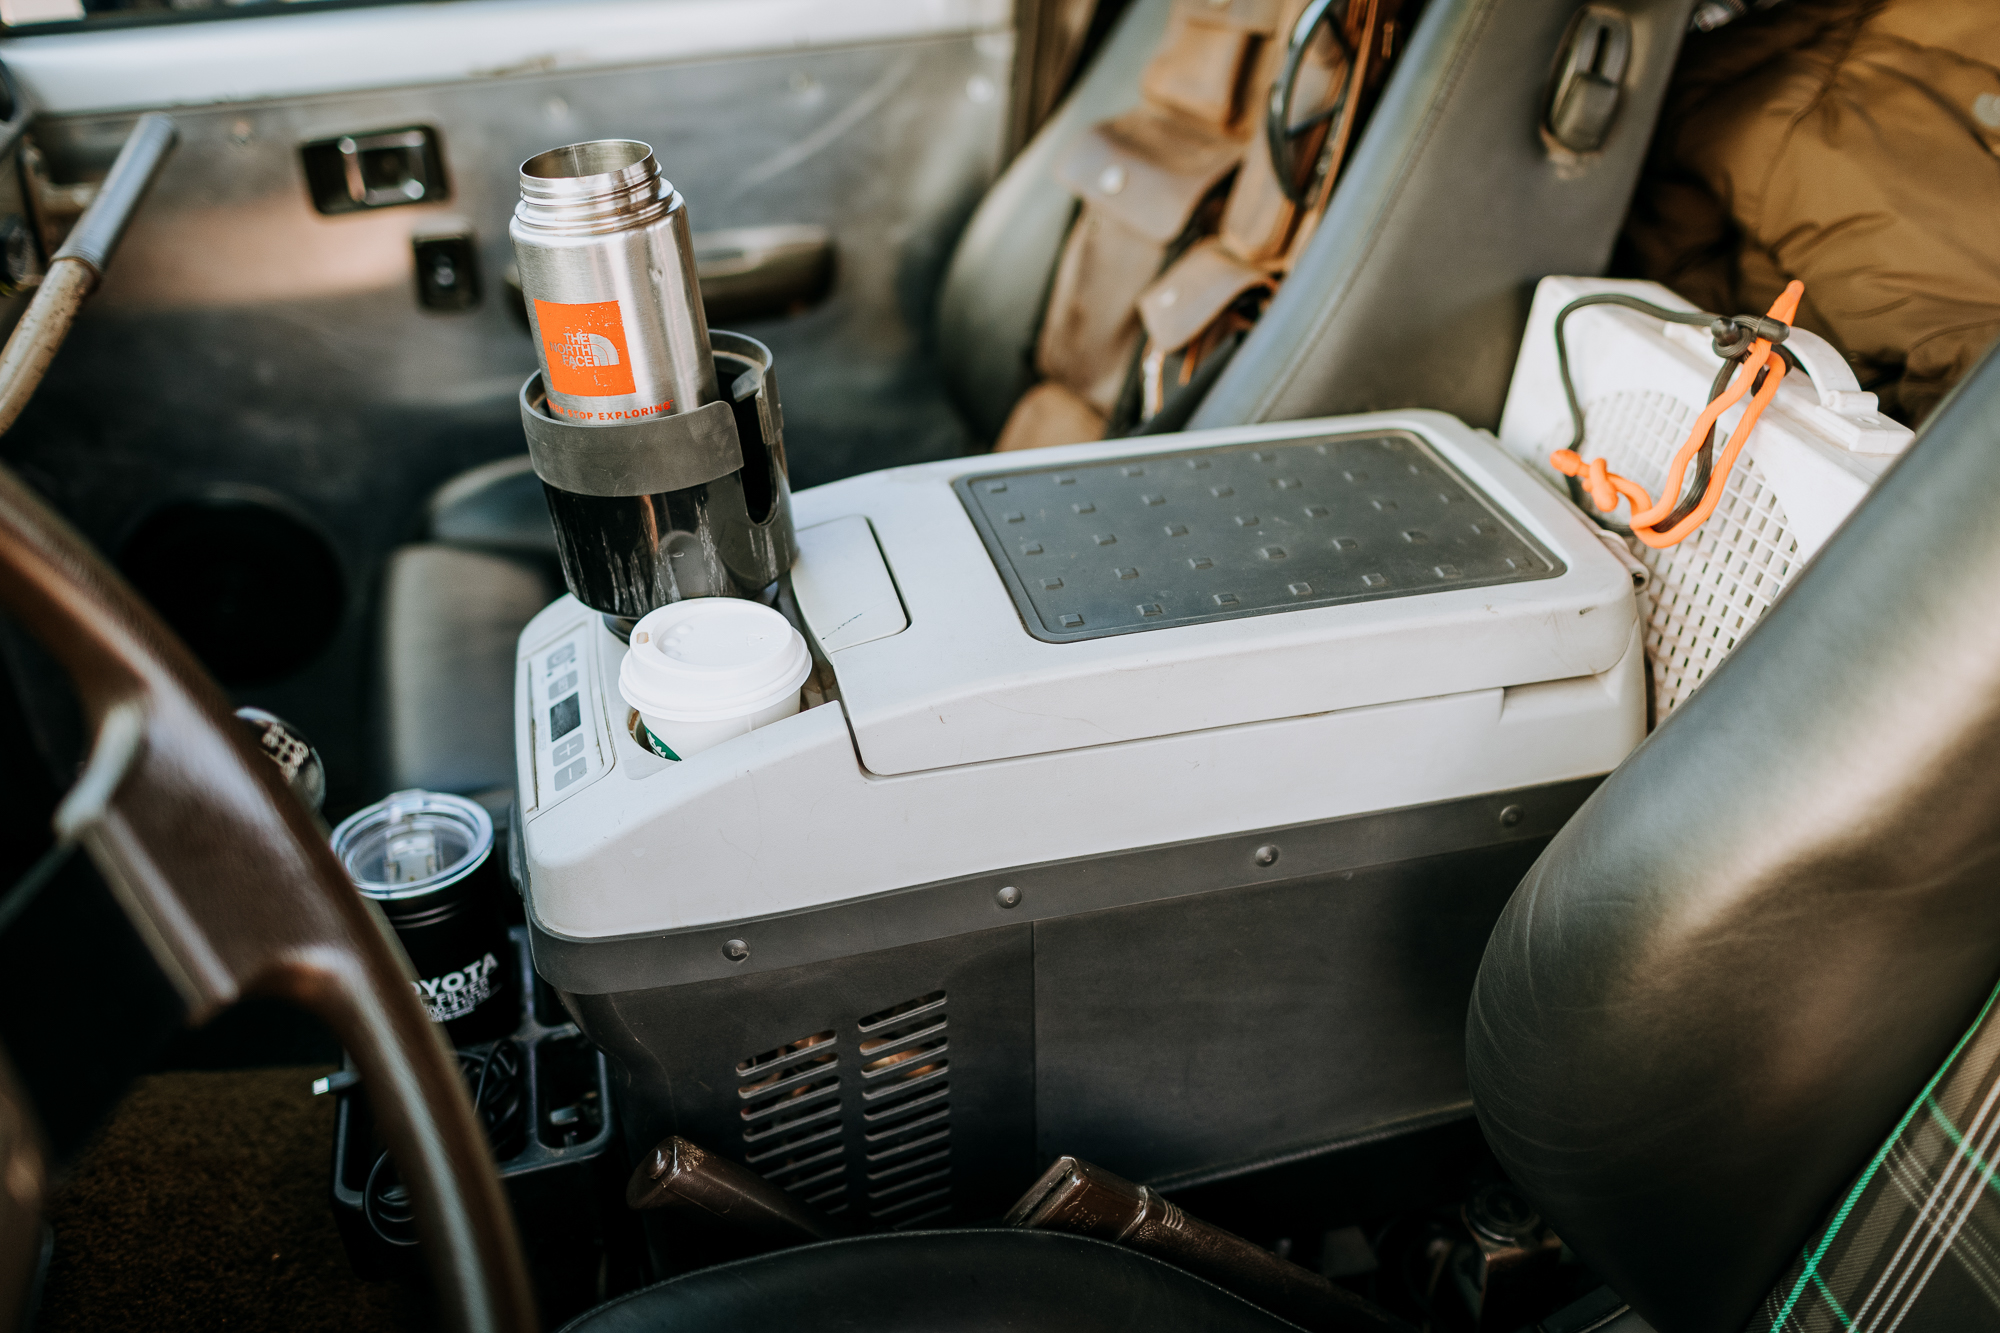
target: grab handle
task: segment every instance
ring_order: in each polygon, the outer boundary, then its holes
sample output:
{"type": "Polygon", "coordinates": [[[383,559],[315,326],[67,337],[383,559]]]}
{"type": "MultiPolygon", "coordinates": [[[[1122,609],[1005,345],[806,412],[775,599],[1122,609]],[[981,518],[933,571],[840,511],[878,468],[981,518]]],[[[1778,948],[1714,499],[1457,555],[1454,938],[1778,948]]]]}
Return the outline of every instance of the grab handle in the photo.
{"type": "Polygon", "coordinates": [[[174,120],[160,113],[149,113],[141,117],[123,145],[104,183],[52,259],[52,263],[70,258],[88,264],[101,279],[139,203],[179,136],[174,120]]]}
{"type": "Polygon", "coordinates": [[[140,201],[179,135],[173,120],[163,114],[152,113],[142,116],[122,147],[105,182],[52,259],[45,278],[0,355],[0,435],[10,428],[40,383],[65,338],[81,304],[100,281],[140,201]]]}

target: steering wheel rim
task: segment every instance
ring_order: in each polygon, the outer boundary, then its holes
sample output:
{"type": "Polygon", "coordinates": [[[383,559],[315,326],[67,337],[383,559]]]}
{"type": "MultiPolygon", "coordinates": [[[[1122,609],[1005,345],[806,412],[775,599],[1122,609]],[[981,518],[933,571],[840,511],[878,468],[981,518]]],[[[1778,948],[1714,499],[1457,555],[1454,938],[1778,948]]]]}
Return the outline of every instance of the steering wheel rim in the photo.
{"type": "Polygon", "coordinates": [[[321,1018],[354,1057],[380,1128],[416,1201],[419,1235],[448,1326],[470,1333],[533,1333],[539,1326],[510,1211],[453,1057],[418,1001],[404,961],[275,767],[252,750],[219,687],[123,579],[10,470],[0,466],[0,604],[60,663],[75,689],[94,740],[86,768],[57,811],[57,836],[83,845],[198,1023],[250,993],[290,998],[321,1018]]]}

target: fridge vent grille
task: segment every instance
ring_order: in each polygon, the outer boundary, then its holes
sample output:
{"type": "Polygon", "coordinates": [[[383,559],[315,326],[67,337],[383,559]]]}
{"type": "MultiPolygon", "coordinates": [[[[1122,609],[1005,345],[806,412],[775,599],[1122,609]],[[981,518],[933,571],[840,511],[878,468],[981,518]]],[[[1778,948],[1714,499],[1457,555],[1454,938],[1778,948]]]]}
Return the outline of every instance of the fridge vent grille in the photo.
{"type": "Polygon", "coordinates": [[[908,1000],[858,1022],[861,1088],[861,1138],[865,1180],[865,1209],[872,1223],[898,1230],[940,1218],[950,1212],[949,1036],[945,992],[939,991],[908,1000]]]}
{"type": "Polygon", "coordinates": [[[949,1027],[944,990],[914,997],[859,1019],[850,1035],[830,1029],[794,1040],[741,1061],[735,1069],[744,1162],[771,1181],[830,1215],[856,1208],[871,1228],[902,1229],[938,1220],[951,1212],[949,1027]]]}
{"type": "Polygon", "coordinates": [[[845,1208],[845,1145],[841,1113],[839,1058],[834,1029],[797,1039],[739,1062],[737,1069],[745,1162],[774,1183],[832,1214],[845,1208]]]}

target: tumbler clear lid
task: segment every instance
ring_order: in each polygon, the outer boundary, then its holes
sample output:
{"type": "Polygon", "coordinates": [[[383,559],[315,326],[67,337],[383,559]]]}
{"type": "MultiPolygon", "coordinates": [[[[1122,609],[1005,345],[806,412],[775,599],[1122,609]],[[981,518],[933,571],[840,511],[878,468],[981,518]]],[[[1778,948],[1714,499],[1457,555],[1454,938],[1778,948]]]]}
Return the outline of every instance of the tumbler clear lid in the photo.
{"type": "Polygon", "coordinates": [[[343,820],[333,832],[332,847],[354,884],[365,895],[382,901],[416,897],[451,884],[470,874],[490,855],[495,837],[491,818],[482,806],[461,796],[409,789],[391,795],[343,820]]]}

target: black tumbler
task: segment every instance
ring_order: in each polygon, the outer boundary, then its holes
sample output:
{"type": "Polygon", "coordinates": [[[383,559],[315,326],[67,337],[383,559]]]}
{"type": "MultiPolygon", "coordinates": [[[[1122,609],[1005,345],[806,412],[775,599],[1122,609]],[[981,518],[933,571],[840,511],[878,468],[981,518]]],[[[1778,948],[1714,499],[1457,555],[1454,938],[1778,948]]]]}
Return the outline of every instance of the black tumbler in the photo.
{"type": "Polygon", "coordinates": [[[521,1014],[514,952],[499,905],[492,819],[478,803],[454,795],[412,790],[396,793],[350,816],[333,831],[332,846],[357,888],[380,907],[396,933],[414,969],[419,996],[433,1020],[443,1024],[453,1045],[461,1047],[510,1035],[518,1028],[521,1014]]]}

